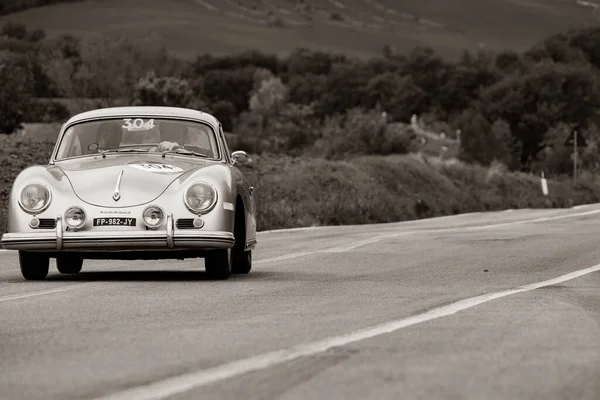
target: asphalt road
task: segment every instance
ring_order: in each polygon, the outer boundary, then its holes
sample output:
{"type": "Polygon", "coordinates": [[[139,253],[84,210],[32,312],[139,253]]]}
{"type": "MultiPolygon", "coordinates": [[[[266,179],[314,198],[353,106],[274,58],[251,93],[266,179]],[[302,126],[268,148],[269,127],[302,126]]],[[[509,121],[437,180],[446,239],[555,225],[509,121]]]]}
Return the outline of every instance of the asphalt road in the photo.
{"type": "Polygon", "coordinates": [[[600,204],[566,210],[527,210],[467,215],[395,224],[291,230],[260,233],[252,273],[220,282],[204,280],[202,259],[170,262],[120,262],[86,261],[81,275],[59,275],[53,265],[47,282],[26,282],[21,278],[15,252],[0,252],[0,398],[5,399],[337,399],[426,398],[463,399],[600,398],[600,204]]]}

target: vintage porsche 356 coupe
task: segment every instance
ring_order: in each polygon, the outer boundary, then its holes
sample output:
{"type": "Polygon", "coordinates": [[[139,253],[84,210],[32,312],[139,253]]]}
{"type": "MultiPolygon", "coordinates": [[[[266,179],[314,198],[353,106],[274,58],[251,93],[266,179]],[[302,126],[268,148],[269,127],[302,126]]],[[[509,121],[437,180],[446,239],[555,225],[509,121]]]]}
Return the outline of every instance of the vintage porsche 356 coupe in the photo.
{"type": "Polygon", "coordinates": [[[107,259],[130,260],[204,258],[206,275],[211,279],[227,279],[232,273],[247,274],[252,266],[252,251],[256,244],[256,224],[253,188],[236,165],[248,160],[244,151],[230,153],[221,124],[210,114],[185,108],[140,106],[97,109],[73,116],[62,127],[48,164],[28,167],[19,174],[13,184],[8,205],[8,228],[1,240],[2,247],[19,251],[20,270],[26,280],[43,280],[49,275],[49,258],[55,258],[59,273],[75,274],[81,271],[84,259],[107,259]]]}

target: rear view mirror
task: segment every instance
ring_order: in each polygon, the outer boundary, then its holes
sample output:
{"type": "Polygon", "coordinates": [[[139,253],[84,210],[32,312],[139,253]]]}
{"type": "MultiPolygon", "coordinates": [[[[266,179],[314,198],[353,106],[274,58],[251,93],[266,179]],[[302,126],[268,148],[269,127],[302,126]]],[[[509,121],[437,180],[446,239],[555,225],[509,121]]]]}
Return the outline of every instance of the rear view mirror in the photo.
{"type": "Polygon", "coordinates": [[[234,151],[231,155],[232,161],[233,159],[233,164],[238,163],[245,163],[248,159],[247,153],[244,151],[234,151]]]}

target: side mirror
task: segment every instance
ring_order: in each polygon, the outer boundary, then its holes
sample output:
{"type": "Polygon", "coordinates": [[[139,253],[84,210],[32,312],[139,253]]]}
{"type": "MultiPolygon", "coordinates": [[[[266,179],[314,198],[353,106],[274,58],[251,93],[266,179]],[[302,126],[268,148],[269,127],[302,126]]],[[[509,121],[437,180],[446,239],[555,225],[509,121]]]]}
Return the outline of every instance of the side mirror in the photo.
{"type": "Polygon", "coordinates": [[[231,155],[232,161],[233,159],[233,164],[240,163],[244,163],[248,160],[248,156],[246,152],[244,151],[234,151],[231,155]]]}

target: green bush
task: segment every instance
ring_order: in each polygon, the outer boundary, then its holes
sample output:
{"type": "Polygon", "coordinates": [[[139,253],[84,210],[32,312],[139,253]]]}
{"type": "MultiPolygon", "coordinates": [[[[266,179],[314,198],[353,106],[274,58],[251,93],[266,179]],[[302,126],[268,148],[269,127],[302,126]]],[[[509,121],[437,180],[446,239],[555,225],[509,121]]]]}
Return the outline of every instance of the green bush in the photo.
{"type": "MultiPolygon", "coordinates": [[[[240,167],[255,188],[258,230],[314,226],[394,222],[427,217],[449,215],[468,212],[520,208],[565,207],[600,201],[600,188],[597,177],[588,173],[581,176],[577,186],[573,188],[570,181],[549,181],[550,196],[542,196],[539,178],[526,174],[509,172],[501,163],[495,163],[490,167],[472,166],[455,160],[445,161],[415,155],[363,156],[337,161],[314,158],[296,158],[280,155],[265,154],[251,157],[253,161],[240,167]]],[[[12,183],[20,171],[29,165],[47,163],[54,144],[54,139],[2,135],[0,139],[0,162],[3,166],[0,175],[0,226],[5,232],[7,201],[12,183]]]]}

